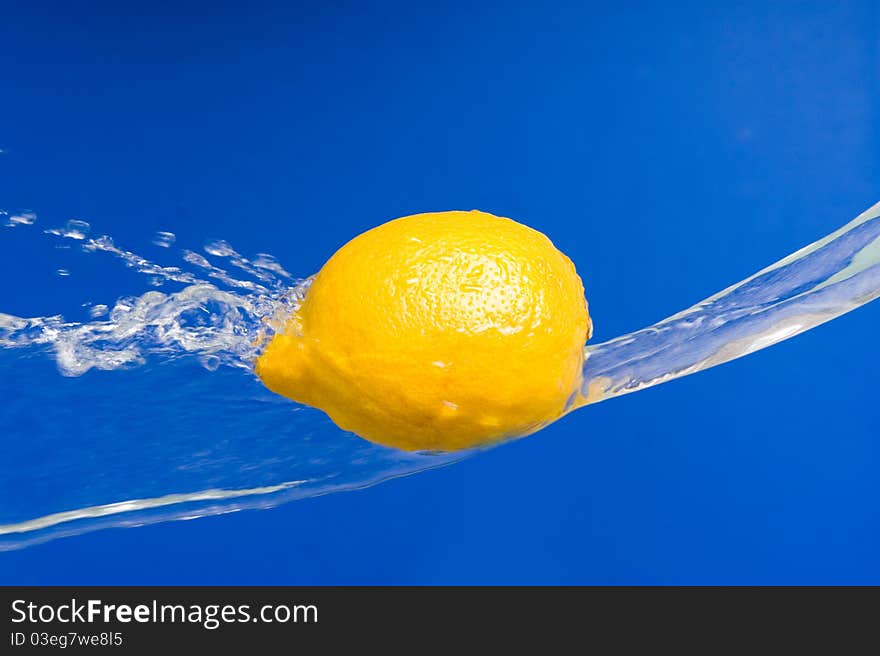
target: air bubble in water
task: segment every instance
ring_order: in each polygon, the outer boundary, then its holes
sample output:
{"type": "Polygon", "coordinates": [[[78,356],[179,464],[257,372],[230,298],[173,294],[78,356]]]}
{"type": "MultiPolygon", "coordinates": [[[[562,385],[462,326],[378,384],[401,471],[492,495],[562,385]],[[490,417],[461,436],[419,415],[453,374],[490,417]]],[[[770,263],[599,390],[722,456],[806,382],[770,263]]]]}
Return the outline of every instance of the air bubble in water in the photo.
{"type": "Polygon", "coordinates": [[[169,248],[176,240],[176,236],[174,233],[165,231],[158,231],[155,235],[152,243],[157,246],[164,248],[169,248]]]}

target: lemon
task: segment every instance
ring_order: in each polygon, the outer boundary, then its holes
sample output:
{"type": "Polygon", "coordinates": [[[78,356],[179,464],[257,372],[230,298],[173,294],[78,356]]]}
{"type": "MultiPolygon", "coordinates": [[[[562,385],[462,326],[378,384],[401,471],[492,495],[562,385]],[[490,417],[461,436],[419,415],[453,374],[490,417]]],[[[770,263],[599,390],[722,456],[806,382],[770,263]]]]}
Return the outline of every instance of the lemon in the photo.
{"type": "Polygon", "coordinates": [[[581,382],[584,344],[592,329],[581,281],[571,261],[541,233],[512,220],[477,211],[448,211],[403,217],[378,226],[354,238],[334,254],[319,271],[284,331],[275,335],[257,360],[256,373],[270,390],[301,403],[323,409],[338,426],[375,442],[405,450],[459,450],[533,432],[562,415],[581,382]]]}

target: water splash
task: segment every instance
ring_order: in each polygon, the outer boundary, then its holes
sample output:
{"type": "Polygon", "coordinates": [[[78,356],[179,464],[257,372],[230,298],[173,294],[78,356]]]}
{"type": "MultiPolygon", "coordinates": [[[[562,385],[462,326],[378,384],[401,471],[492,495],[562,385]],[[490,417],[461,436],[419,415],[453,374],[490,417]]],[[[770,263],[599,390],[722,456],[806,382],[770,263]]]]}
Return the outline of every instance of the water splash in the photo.
{"type": "MultiPolygon", "coordinates": [[[[271,506],[294,499],[356,488],[454,462],[472,454],[407,453],[375,445],[337,429],[323,414],[268,392],[253,374],[253,361],[264,343],[281,327],[307,291],[310,279],[295,280],[274,257],[263,253],[247,259],[222,239],[208,242],[200,252],[183,248],[180,264],[162,265],[116,245],[109,235],[90,237],[90,225],[77,220],[42,233],[77,247],[85,255],[104,253],[144,276],[149,285],[166,288],[119,299],[112,305],[86,304],[89,321],[69,321],[61,316],[23,318],[0,313],[0,391],[5,401],[0,421],[0,551],[109,526],[128,526],[271,506]]],[[[642,389],[752,353],[844,313],[880,296],[880,203],[838,231],[712,297],[649,328],[586,348],[583,389],[571,408],[642,389]]],[[[8,227],[33,225],[35,213],[3,213],[8,227]]],[[[172,254],[173,232],[156,234],[153,244],[172,254]]]]}
{"type": "MultiPolygon", "coordinates": [[[[118,299],[113,305],[86,304],[89,321],[69,321],[60,315],[28,318],[0,314],[0,393],[8,400],[0,417],[2,435],[27,437],[0,441],[0,551],[107,526],[125,526],[275,505],[287,500],[359,487],[455,461],[468,454],[407,454],[368,443],[335,427],[323,414],[269,393],[253,374],[253,362],[266,340],[281,328],[308,288],[310,279],[295,280],[273,256],[262,253],[247,259],[225,241],[209,241],[200,252],[183,248],[179,265],[163,265],[117,245],[109,235],[90,237],[91,225],[79,219],[41,233],[77,247],[83,255],[108,254],[145,277],[148,284],[173,287],[118,299]]],[[[168,249],[177,241],[173,233],[163,232],[152,241],[168,249]]]]}

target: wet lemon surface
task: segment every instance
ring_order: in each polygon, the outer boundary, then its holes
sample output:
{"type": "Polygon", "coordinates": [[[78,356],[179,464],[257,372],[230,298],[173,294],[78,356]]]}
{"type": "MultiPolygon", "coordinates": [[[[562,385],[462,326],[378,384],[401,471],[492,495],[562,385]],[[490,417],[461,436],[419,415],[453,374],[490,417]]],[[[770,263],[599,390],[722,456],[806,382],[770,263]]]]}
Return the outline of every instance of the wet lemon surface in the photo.
{"type": "Polygon", "coordinates": [[[319,272],[283,332],[275,335],[258,359],[255,370],[268,388],[286,397],[324,410],[339,426],[372,441],[407,450],[458,450],[532,432],[560,416],[580,382],[584,343],[592,330],[582,284],[571,261],[543,234],[515,221],[476,211],[453,211],[414,215],[394,220],[359,235],[336,252],[319,272]]]}

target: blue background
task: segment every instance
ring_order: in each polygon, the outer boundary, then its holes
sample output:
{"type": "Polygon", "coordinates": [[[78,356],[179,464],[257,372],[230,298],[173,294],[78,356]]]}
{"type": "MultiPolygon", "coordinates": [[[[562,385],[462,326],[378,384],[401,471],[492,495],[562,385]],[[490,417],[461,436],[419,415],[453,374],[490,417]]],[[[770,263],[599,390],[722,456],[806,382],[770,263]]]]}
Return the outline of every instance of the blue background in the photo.
{"type": "MultiPolygon", "coordinates": [[[[350,237],[389,218],[421,211],[477,208],[513,217],[544,231],[578,264],[601,340],[642,327],[691,304],[835,229],[880,199],[880,9],[877,2],[719,3],[421,2],[337,3],[4,3],[0,37],[0,193],[0,207],[34,207],[43,217],[89,219],[124,244],[143,244],[155,230],[173,230],[187,244],[220,235],[244,253],[272,252],[295,274],[308,275],[350,237]]],[[[462,463],[359,491],[296,502],[279,508],[131,529],[111,529],[0,555],[0,583],[149,584],[566,583],[607,584],[880,583],[880,492],[877,389],[879,304],[875,303],[779,346],[701,374],[579,411],[538,434],[462,463]]],[[[126,292],[127,278],[91,272],[61,282],[40,267],[20,276],[6,253],[0,310],[24,315],[53,313],[97,295],[107,299],[126,292]]]]}

